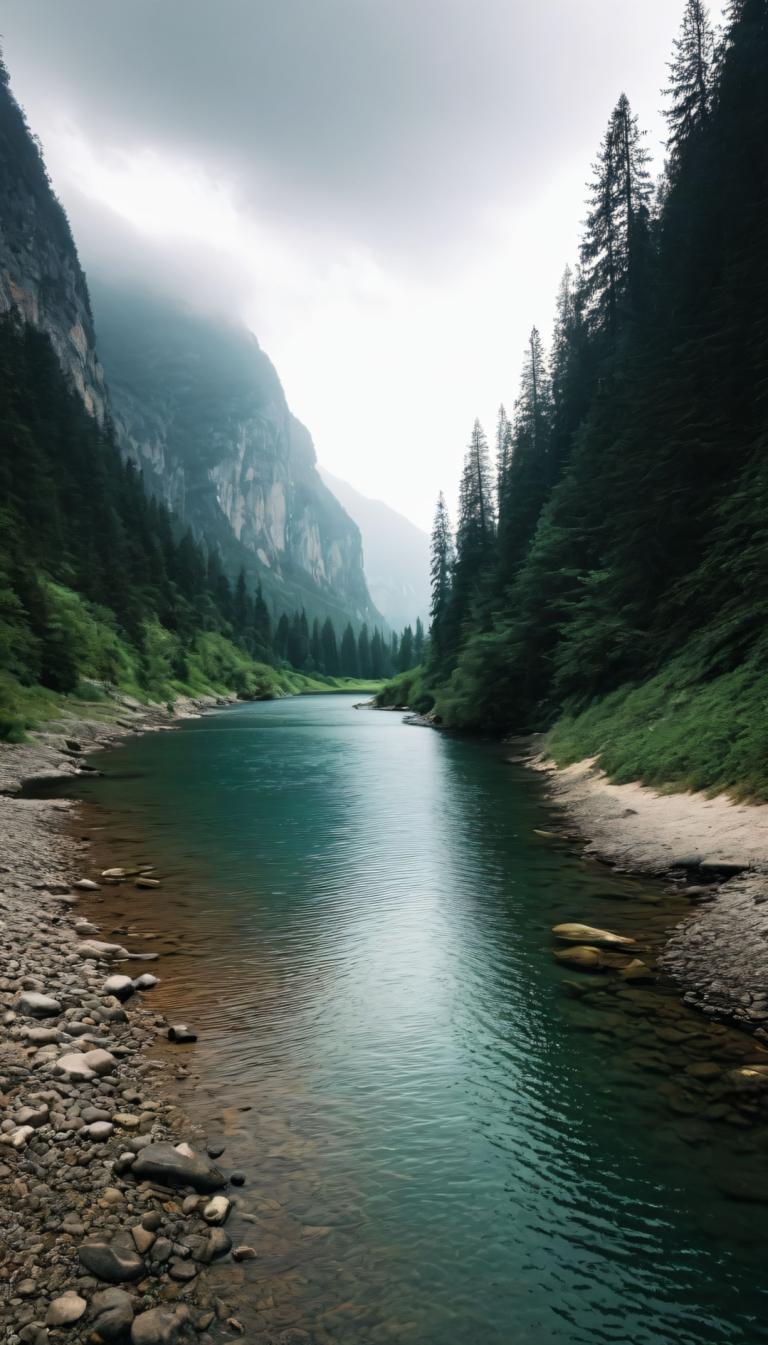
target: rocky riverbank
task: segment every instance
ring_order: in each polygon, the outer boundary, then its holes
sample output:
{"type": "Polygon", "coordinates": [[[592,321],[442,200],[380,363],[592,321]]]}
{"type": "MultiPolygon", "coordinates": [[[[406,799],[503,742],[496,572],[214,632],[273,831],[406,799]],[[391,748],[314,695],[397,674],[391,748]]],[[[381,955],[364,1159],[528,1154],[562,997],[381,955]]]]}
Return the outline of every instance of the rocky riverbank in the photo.
{"type": "MultiPolygon", "coordinates": [[[[90,874],[86,850],[69,835],[73,804],[17,797],[28,781],[73,776],[90,767],[88,753],[131,732],[168,727],[174,719],[196,713],[213,702],[185,702],[172,714],[159,707],[148,709],[124,697],[101,718],[66,719],[26,743],[0,748],[0,927],[2,936],[0,1064],[0,1337],[10,1345],[47,1345],[63,1338],[73,1342],[125,1341],[145,1345],[238,1336],[240,1325],[220,1289],[207,1283],[206,1268],[231,1254],[239,1261],[256,1255],[251,1247],[234,1247],[224,1226],[242,1176],[217,1163],[222,1147],[206,1149],[205,1139],[168,1096],[163,1060],[152,1059],[152,1046],[169,1037],[169,1023],[152,1011],[153,956],[105,942],[98,927],[78,915],[78,901],[106,877],[90,874]]],[[[112,880],[134,883],[158,880],[128,873],[112,880]]]]}
{"type": "Polygon", "coordinates": [[[657,967],[678,985],[686,1002],[712,1017],[735,1022],[768,1041],[768,806],[739,804],[723,796],[711,798],[701,794],[661,794],[637,784],[613,785],[590,760],[560,770],[533,744],[514,757],[545,774],[550,795],[564,811],[568,826],[588,840],[583,853],[625,872],[660,875],[690,900],[690,915],[675,928],[657,967]]]}

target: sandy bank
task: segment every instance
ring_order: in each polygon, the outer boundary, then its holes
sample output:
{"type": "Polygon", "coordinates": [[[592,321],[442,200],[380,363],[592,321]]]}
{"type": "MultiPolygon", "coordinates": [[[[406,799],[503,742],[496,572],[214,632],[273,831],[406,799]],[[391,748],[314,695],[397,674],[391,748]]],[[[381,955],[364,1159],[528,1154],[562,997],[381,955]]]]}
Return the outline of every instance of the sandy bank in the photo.
{"type": "Polygon", "coordinates": [[[691,915],[674,930],[658,966],[683,988],[685,1000],[713,1016],[738,1022],[768,1041],[768,805],[738,805],[725,796],[710,798],[698,793],[661,794],[638,784],[613,785],[591,759],[560,770],[542,755],[531,758],[530,764],[546,775],[551,798],[564,809],[569,824],[587,839],[584,853],[625,871],[662,874],[691,897],[691,915]]]}

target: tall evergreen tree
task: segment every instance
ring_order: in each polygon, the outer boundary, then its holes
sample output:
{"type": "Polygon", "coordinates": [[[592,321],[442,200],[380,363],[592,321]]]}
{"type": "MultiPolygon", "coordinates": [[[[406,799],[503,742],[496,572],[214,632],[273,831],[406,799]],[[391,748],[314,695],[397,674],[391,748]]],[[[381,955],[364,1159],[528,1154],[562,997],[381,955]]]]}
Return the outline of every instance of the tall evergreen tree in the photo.
{"type": "Polygon", "coordinates": [[[354,678],[359,676],[357,643],[352,625],[348,622],[342,637],[340,655],[341,672],[344,677],[354,678]]]}
{"type": "Polygon", "coordinates": [[[441,666],[448,652],[445,626],[449,608],[454,558],[452,530],[444,496],[441,491],[438,498],[431,539],[430,577],[431,583],[430,629],[432,658],[436,666],[441,666]]]}
{"type": "Polygon", "coordinates": [[[594,169],[594,177],[590,187],[590,206],[581,252],[587,313],[595,332],[605,338],[610,349],[615,346],[622,322],[637,304],[642,259],[647,238],[651,183],[647,166],[649,155],[643,144],[643,137],[626,95],[622,93],[611,117],[594,169]]]}
{"type": "Polygon", "coordinates": [[[401,672],[407,671],[415,665],[414,652],[414,637],[412,627],[408,624],[404,629],[400,641],[398,667],[401,672]]]}
{"type": "Polygon", "coordinates": [[[420,618],[417,618],[413,638],[413,651],[414,665],[420,665],[423,661],[425,649],[425,635],[423,623],[420,618]]]}
{"type": "Polygon", "coordinates": [[[671,102],[665,113],[669,130],[668,145],[673,171],[678,168],[685,149],[705,131],[710,121],[715,50],[714,32],[704,0],[686,0],[680,35],[675,41],[673,59],[669,64],[670,82],[664,92],[671,102]]]}
{"type": "Polygon", "coordinates": [[[358,663],[359,675],[363,678],[367,678],[371,677],[371,665],[370,642],[369,634],[367,624],[364,623],[359,633],[358,640],[358,663]]]}
{"type": "Polygon", "coordinates": [[[334,626],[330,618],[326,618],[321,631],[322,661],[323,669],[327,676],[337,677],[340,673],[339,654],[334,626]]]}

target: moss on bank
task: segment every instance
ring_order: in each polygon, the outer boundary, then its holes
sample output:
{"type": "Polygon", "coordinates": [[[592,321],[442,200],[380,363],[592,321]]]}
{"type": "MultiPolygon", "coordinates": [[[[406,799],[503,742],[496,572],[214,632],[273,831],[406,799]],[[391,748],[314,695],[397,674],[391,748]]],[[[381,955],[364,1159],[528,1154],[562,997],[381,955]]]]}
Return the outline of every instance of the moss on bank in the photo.
{"type": "Polygon", "coordinates": [[[245,700],[261,700],[296,694],[318,694],[332,692],[376,693],[381,684],[305,673],[256,661],[217,630],[197,632],[188,642],[153,619],[144,623],[140,650],[122,635],[110,610],[89,603],[74,591],[58,584],[46,583],[46,596],[51,612],[51,636],[60,644],[62,665],[66,663],[68,690],[59,691],[27,682],[7,669],[0,672],[0,740],[21,741],[28,731],[65,714],[83,714],[85,702],[91,717],[101,709],[105,719],[114,714],[114,694],[129,695],[140,701],[169,704],[181,697],[236,695],[245,700]]]}

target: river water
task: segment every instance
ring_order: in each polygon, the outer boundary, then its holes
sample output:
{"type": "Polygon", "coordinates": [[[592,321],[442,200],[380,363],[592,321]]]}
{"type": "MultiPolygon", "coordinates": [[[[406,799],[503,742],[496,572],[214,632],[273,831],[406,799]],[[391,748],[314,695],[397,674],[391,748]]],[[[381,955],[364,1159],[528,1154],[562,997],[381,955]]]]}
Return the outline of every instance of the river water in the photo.
{"type": "Polygon", "coordinates": [[[502,748],[406,725],[399,714],[355,710],[352,698],[324,696],[234,707],[164,734],[146,735],[96,759],[105,778],[84,780],[79,791],[97,856],[113,863],[152,861],[164,878],[161,890],[107,889],[93,909],[107,936],[120,929],[131,947],[160,951],[157,1009],[194,1022],[200,1043],[177,1050],[179,1099],[228,1145],[224,1161],[248,1172],[232,1229],[260,1253],[257,1260],[219,1274],[251,1338],[301,1327],[317,1345],[407,1342],[416,1345],[751,1345],[768,1340],[765,1229],[768,1150],[758,1104],[725,1088],[722,1072],[765,1055],[754,1041],[690,1013],[670,990],[569,974],[552,957],[551,925],[563,920],[585,921],[634,936],[652,951],[686,908],[681,898],[582,861],[575,847],[542,834],[558,823],[535,776],[506,762],[502,748]]]}

